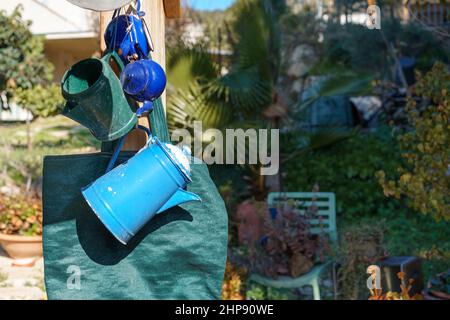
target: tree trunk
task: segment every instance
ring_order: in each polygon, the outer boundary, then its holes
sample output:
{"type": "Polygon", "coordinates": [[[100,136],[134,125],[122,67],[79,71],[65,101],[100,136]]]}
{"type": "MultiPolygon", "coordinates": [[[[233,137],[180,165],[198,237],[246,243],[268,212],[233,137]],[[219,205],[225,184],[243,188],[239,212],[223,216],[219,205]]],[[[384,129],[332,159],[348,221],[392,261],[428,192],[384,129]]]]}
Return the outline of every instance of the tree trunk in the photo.
{"type": "Polygon", "coordinates": [[[27,140],[27,148],[30,152],[32,150],[33,146],[32,146],[31,129],[31,122],[28,116],[26,122],[27,140]]]}

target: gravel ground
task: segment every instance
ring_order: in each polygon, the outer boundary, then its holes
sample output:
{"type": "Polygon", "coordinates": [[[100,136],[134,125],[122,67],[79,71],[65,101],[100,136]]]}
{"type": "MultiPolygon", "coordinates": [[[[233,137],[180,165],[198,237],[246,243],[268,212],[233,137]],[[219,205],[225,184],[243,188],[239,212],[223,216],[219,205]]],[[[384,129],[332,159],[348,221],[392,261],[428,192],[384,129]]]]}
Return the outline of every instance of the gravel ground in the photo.
{"type": "Polygon", "coordinates": [[[24,267],[18,266],[13,266],[14,260],[8,257],[0,248],[0,300],[41,300],[46,299],[46,296],[44,286],[43,258],[39,258],[34,264],[33,266],[24,267]]]}

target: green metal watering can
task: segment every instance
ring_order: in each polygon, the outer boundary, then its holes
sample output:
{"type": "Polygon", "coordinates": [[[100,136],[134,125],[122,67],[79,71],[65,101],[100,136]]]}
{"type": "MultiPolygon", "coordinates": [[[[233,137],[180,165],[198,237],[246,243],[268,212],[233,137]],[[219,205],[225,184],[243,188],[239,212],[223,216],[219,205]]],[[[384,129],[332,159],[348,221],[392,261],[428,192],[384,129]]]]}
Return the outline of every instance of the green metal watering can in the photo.
{"type": "Polygon", "coordinates": [[[109,63],[111,57],[122,71],[124,66],[116,51],[105,55],[102,59],[92,58],[80,61],[71,67],[65,74],[61,83],[63,97],[68,100],[62,114],[88,128],[97,139],[104,142],[116,140],[125,135],[134,128],[137,122],[137,117],[133,110],[134,102],[125,96],[119,79],[114,72],[109,63]]]}

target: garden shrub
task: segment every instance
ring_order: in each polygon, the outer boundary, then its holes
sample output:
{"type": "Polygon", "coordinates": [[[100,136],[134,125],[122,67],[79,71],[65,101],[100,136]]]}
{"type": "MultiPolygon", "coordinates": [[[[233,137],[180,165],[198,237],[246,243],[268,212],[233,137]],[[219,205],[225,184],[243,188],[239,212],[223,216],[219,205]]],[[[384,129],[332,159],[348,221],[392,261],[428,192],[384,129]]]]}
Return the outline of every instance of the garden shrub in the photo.
{"type": "Polygon", "coordinates": [[[365,216],[383,215],[387,212],[404,210],[404,204],[398,199],[387,199],[383,194],[382,190],[375,177],[375,173],[379,170],[394,173],[400,165],[401,160],[396,139],[388,128],[382,128],[376,132],[365,134],[361,133],[326,147],[305,152],[294,160],[288,162],[284,165],[283,170],[285,176],[283,180],[285,191],[303,191],[312,190],[315,184],[319,185],[321,191],[336,193],[337,213],[341,219],[351,220],[365,216]]]}
{"type": "Polygon", "coordinates": [[[384,220],[371,218],[367,219],[363,219],[356,223],[347,226],[342,230],[339,251],[336,260],[341,264],[338,270],[339,298],[347,300],[362,299],[368,299],[369,292],[366,286],[366,281],[367,277],[366,270],[368,266],[375,264],[386,255],[384,241],[386,224],[384,220]]]}
{"type": "Polygon", "coordinates": [[[288,289],[280,289],[269,287],[264,286],[250,281],[249,288],[246,292],[246,296],[248,300],[297,300],[298,298],[292,291],[288,289]]]}
{"type": "MultiPolygon", "coordinates": [[[[332,24],[328,24],[324,34],[323,59],[324,64],[352,68],[356,70],[360,70],[371,71],[377,74],[388,71],[388,69],[392,64],[392,58],[383,39],[381,32],[375,32],[361,25],[353,24],[342,25],[332,24]]],[[[402,25],[398,20],[383,20],[383,32],[388,42],[394,44],[401,56],[407,56],[415,58],[417,62],[417,67],[422,70],[427,70],[431,68],[436,61],[443,61],[449,58],[443,43],[436,38],[433,33],[414,23],[410,23],[402,25]]]]}
{"type": "Polygon", "coordinates": [[[394,256],[417,256],[423,259],[422,264],[422,270],[424,275],[424,279],[427,280],[436,274],[448,269],[450,258],[450,240],[448,236],[449,223],[444,221],[436,222],[432,217],[420,215],[413,211],[395,212],[395,211],[384,217],[386,221],[385,236],[386,249],[389,254],[394,256]]]}
{"type": "Polygon", "coordinates": [[[23,6],[19,5],[9,14],[3,10],[0,11],[0,24],[2,27],[0,30],[0,90],[5,90],[9,91],[18,88],[28,89],[36,85],[49,83],[52,79],[52,75],[53,67],[45,57],[44,50],[44,37],[37,37],[33,35],[30,29],[31,22],[24,19],[22,15],[23,10],[23,6]]]}
{"type": "MultiPolygon", "coordinates": [[[[17,102],[23,107],[29,110],[36,116],[48,116],[56,113],[57,106],[61,102],[62,98],[57,85],[51,85],[54,67],[47,59],[44,52],[44,37],[34,36],[30,29],[31,22],[24,19],[22,15],[23,10],[23,6],[19,5],[9,14],[3,10],[0,11],[0,24],[2,27],[0,30],[0,91],[7,98],[8,102],[17,95],[20,96],[17,102]]],[[[3,100],[0,99],[0,107],[7,108],[3,100]]]]}
{"type": "Polygon", "coordinates": [[[33,147],[31,150],[26,148],[26,125],[3,126],[0,131],[2,138],[0,142],[0,167],[2,171],[0,175],[0,187],[14,185],[18,187],[26,186],[31,187],[40,194],[42,174],[42,163],[43,155],[52,155],[78,153],[86,153],[100,148],[100,143],[91,134],[87,129],[78,127],[72,122],[60,116],[46,119],[38,119],[32,123],[30,130],[33,134],[32,141],[33,147]]]}
{"type": "Polygon", "coordinates": [[[42,205],[40,199],[36,198],[21,196],[12,197],[2,196],[0,198],[0,233],[11,235],[22,235],[29,236],[42,235],[42,205]]]}
{"type": "Polygon", "coordinates": [[[400,146],[406,165],[399,168],[400,178],[396,181],[386,179],[389,175],[382,171],[377,174],[387,196],[394,196],[398,199],[403,195],[408,197],[407,205],[423,214],[429,214],[437,220],[441,219],[450,220],[450,178],[449,174],[450,144],[450,74],[442,63],[437,63],[429,73],[419,79],[416,88],[416,93],[429,101],[429,107],[422,113],[418,110],[416,102],[411,99],[408,104],[407,111],[413,129],[399,136],[400,146]]]}
{"type": "Polygon", "coordinates": [[[223,285],[222,286],[222,300],[244,300],[245,298],[244,294],[245,288],[245,280],[247,273],[245,269],[241,267],[237,267],[233,265],[227,260],[226,266],[223,285]]]}
{"type": "Polygon", "coordinates": [[[422,258],[422,271],[425,282],[437,274],[447,269],[450,261],[450,242],[448,238],[448,223],[442,221],[438,223],[430,217],[418,215],[414,212],[404,212],[392,211],[381,219],[376,217],[364,218],[342,224],[340,230],[340,244],[339,253],[336,258],[341,264],[338,274],[340,299],[366,299],[369,293],[366,287],[366,268],[371,264],[375,263],[384,256],[416,256],[422,258]]]}
{"type": "Polygon", "coordinates": [[[61,89],[59,84],[53,84],[45,86],[39,85],[29,89],[18,88],[15,93],[15,98],[18,105],[24,106],[35,116],[48,117],[56,115],[60,113],[63,108],[64,100],[61,94],[61,89]]]}

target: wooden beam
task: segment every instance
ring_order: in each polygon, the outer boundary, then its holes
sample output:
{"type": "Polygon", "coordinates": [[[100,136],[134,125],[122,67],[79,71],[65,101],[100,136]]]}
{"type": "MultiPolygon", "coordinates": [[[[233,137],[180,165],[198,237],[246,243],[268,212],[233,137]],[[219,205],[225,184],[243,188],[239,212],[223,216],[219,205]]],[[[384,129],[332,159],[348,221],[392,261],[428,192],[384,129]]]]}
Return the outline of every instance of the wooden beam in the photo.
{"type": "MultiPolygon", "coordinates": [[[[146,0],[142,2],[141,10],[142,10],[146,13],[145,18],[152,37],[155,51],[152,54],[152,59],[159,63],[165,69],[165,13],[163,0],[146,0]]],[[[140,130],[135,130],[130,133],[125,142],[123,150],[132,151],[138,150],[144,146],[146,142],[146,135],[140,130]]],[[[102,12],[100,15],[100,47],[103,52],[106,48],[103,36],[106,28],[111,19],[113,12],[102,12]]],[[[147,128],[151,127],[146,116],[139,119],[139,123],[147,128]]],[[[165,106],[165,92],[162,97],[163,103],[165,106]]]]}
{"type": "Polygon", "coordinates": [[[182,15],[181,6],[180,0],[164,0],[164,6],[166,18],[170,19],[177,18],[181,18],[182,15]]]}
{"type": "Polygon", "coordinates": [[[106,49],[106,45],[104,37],[104,35],[106,28],[110,22],[112,17],[113,13],[112,11],[108,12],[101,12],[100,15],[99,24],[100,22],[99,43],[101,52],[104,52],[106,49]]]}

